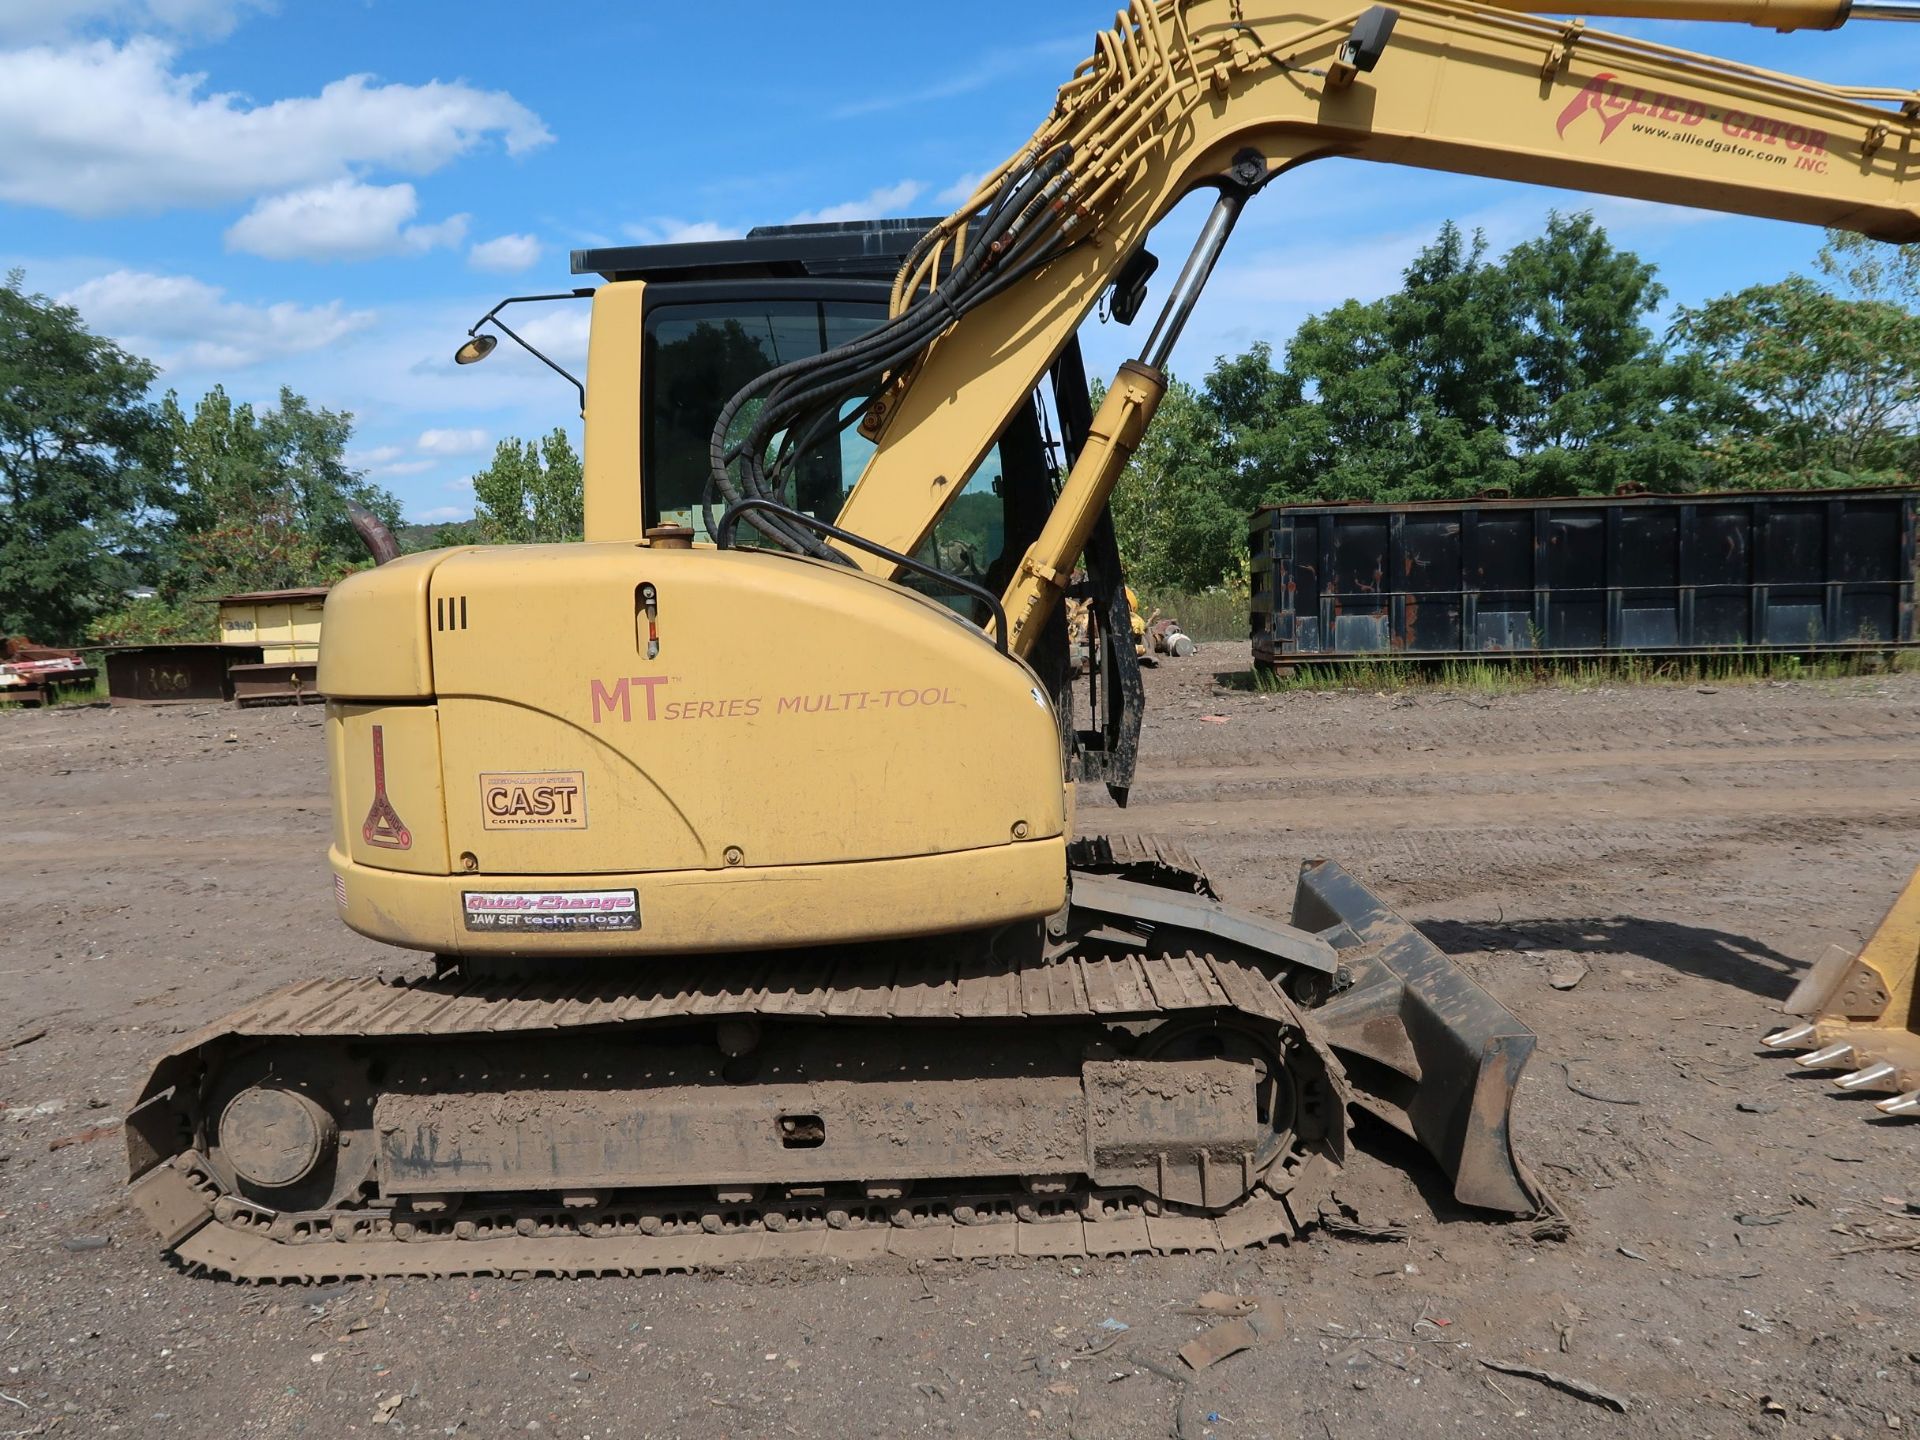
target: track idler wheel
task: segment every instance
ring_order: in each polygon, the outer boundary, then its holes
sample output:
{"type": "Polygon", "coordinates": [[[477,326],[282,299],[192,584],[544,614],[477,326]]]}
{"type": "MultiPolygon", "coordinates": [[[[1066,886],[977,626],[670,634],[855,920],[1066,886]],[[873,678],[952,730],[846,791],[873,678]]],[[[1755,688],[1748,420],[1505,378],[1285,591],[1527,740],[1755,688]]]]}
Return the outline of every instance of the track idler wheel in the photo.
{"type": "Polygon", "coordinates": [[[310,1180],[333,1155],[339,1132],[331,1115],[308,1096],[270,1084],[246,1087],[227,1102],[217,1122],[223,1156],[243,1185],[263,1191],[283,1189],[310,1180]]]}
{"type": "Polygon", "coordinates": [[[272,1055],[262,1050],[235,1056],[215,1074],[208,1098],[206,1160],[224,1188],[253,1203],[281,1211],[319,1210],[337,1205],[354,1196],[367,1176],[372,1150],[363,1120],[368,1108],[368,1073],[325,1047],[316,1047],[303,1053],[272,1055]]]}

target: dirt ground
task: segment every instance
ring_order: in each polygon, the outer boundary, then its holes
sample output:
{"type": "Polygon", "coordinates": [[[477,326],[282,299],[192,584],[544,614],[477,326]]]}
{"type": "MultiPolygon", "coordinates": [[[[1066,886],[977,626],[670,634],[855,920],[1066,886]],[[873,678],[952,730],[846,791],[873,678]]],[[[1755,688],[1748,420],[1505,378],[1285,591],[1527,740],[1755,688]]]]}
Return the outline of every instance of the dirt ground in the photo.
{"type": "Polygon", "coordinates": [[[868,1269],[797,1268],[625,1281],[432,1281],[302,1290],[251,1289],[178,1274],[121,1199],[119,1116],[166,1037],[303,976],[419,968],[338,925],[323,865],[328,819],[318,713],[312,710],[148,709],[0,713],[0,915],[0,1108],[0,1437],[386,1435],[761,1436],[1245,1437],[1880,1435],[1920,1427],[1920,1253],[1866,1240],[1920,1235],[1920,1126],[1889,1121],[1756,1045],[1797,974],[1829,944],[1857,945],[1920,856],[1920,675],[1716,687],[1545,689],[1510,695],[1245,693],[1215,679],[1244,665],[1244,647],[1218,645],[1154,671],[1141,780],[1125,817],[1087,795],[1081,823],[1184,837],[1233,900],[1284,918],[1300,856],[1335,855],[1415,920],[1542,1036],[1517,1109],[1522,1141],[1573,1222],[1560,1242],[1446,1209],[1416,1157],[1369,1130],[1340,1188],[1369,1224],[1402,1226],[1401,1238],[1369,1241],[1318,1234],[1291,1248],[1235,1256],[868,1269]],[[1208,1289],[1279,1298],[1286,1334],[1181,1382],[1177,1348],[1212,1321],[1181,1312],[1208,1289]],[[1480,1361],[1540,1366],[1618,1396],[1625,1414],[1480,1361]]]}

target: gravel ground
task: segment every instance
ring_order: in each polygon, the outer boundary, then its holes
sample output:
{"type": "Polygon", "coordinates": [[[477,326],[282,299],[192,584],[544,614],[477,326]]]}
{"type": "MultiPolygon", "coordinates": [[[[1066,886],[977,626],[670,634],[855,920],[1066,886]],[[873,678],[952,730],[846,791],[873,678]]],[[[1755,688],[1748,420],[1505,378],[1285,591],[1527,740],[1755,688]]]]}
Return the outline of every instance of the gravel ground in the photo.
{"type": "Polygon", "coordinates": [[[1234,901],[1284,918],[1299,857],[1333,854],[1401,908],[1542,1036],[1516,1115],[1522,1143],[1573,1222],[1563,1241],[1452,1210],[1418,1155],[1366,1128],[1339,1192],[1380,1240],[1315,1235],[1290,1248],[1233,1256],[859,1269],[802,1265],[631,1281],[418,1281],[311,1290],[250,1289],[178,1274],[122,1201],[120,1113],[167,1038],[302,977],[420,968],[338,926],[322,861],[329,818],[317,713],[311,710],[91,709],[0,713],[0,907],[7,919],[0,1021],[0,1436],[645,1435],[1244,1437],[1884,1435],[1920,1426],[1920,1331],[1912,1305],[1920,1237],[1919,1126],[1889,1121],[1756,1046],[1797,974],[1829,944],[1857,945],[1920,855],[1920,676],[1726,686],[1257,695],[1235,685],[1245,648],[1219,644],[1152,672],[1142,775],[1126,815],[1085,794],[1081,827],[1155,830],[1184,838],[1234,901]],[[1208,1290],[1275,1299],[1285,1331],[1197,1375],[1175,1353],[1219,1317],[1184,1313],[1208,1290]],[[1626,1412],[1480,1361],[1542,1368],[1618,1398],[1626,1412]]]}

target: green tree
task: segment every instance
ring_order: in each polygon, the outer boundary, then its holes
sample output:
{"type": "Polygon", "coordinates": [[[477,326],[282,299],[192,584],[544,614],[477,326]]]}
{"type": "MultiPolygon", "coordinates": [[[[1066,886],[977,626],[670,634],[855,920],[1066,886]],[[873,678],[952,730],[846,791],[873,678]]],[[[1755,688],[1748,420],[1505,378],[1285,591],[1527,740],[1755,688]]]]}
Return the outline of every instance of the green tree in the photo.
{"type": "Polygon", "coordinates": [[[1262,347],[1216,368],[1206,386],[1256,498],[1401,500],[1466,496],[1497,488],[1533,495],[1608,492],[1629,481],[1679,490],[1698,483],[1706,470],[1698,449],[1721,403],[1711,370],[1696,356],[1669,357],[1644,323],[1665,298],[1652,266],[1614,247],[1589,214],[1555,215],[1542,234],[1490,261],[1483,235],[1467,238],[1450,222],[1407,268],[1401,289],[1375,302],[1349,301],[1302,324],[1277,371],[1262,347]]]}
{"type": "Polygon", "coordinates": [[[145,396],[155,372],[153,366],[88,331],[75,310],[24,290],[24,274],[14,270],[0,287],[0,632],[26,633],[47,644],[78,639],[89,618],[118,603],[144,538],[145,504],[154,497],[158,424],[145,396]]]}
{"type": "Polygon", "coordinates": [[[1920,467],[1920,438],[1916,438],[1916,412],[1920,410],[1920,316],[1887,299],[1842,299],[1806,277],[1794,276],[1776,284],[1751,287],[1679,314],[1674,333],[1717,370],[1737,396],[1730,431],[1714,453],[1722,480],[1732,484],[1797,486],[1911,478],[1920,467]]]}
{"type": "Polygon", "coordinates": [[[1645,323],[1667,298],[1653,265],[1614,247],[1590,214],[1550,215],[1545,234],[1516,246],[1500,263],[1500,284],[1514,328],[1517,389],[1501,428],[1512,438],[1521,472],[1516,489],[1528,494],[1610,493],[1627,483],[1661,491],[1694,489],[1708,477],[1700,449],[1719,421],[1726,398],[1713,369],[1695,355],[1668,353],[1645,323]]]}
{"type": "Polygon", "coordinates": [[[1147,591],[1205,590],[1231,577],[1238,570],[1237,557],[1244,555],[1248,510],[1240,497],[1231,457],[1215,411],[1199,391],[1174,380],[1118,483],[1110,502],[1121,552],[1134,585],[1147,591]]]}
{"type": "Polygon", "coordinates": [[[159,406],[171,450],[175,486],[167,503],[172,515],[163,588],[170,597],[327,583],[367,561],[365,549],[348,518],[348,500],[367,506],[391,528],[400,524],[399,500],[345,463],[353,416],[312,406],[305,398],[283,386],[277,407],[259,415],[249,404],[236,404],[218,385],[187,414],[171,391],[159,406]]]}
{"type": "Polygon", "coordinates": [[[489,468],[472,477],[476,501],[476,523],[486,543],[549,543],[581,540],[584,532],[584,488],[581,462],[563,429],[557,428],[539,441],[501,440],[489,468]]]}
{"type": "Polygon", "coordinates": [[[1877,240],[1854,232],[1830,230],[1815,263],[1828,289],[1846,298],[1885,301],[1909,310],[1920,310],[1920,244],[1899,244],[1877,240]]]}
{"type": "Polygon", "coordinates": [[[393,531],[403,553],[409,554],[487,543],[478,525],[473,519],[462,521],[425,523],[404,525],[393,531]]]}

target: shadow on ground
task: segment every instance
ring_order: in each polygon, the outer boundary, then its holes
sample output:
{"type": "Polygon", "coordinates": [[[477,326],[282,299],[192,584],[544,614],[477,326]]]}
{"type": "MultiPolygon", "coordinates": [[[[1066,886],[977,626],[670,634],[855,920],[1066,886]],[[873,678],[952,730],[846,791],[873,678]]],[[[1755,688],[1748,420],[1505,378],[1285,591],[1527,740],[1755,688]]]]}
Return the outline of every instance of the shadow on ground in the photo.
{"type": "Polygon", "coordinates": [[[1448,954],[1529,948],[1577,954],[1614,954],[1634,956],[1681,973],[1721,983],[1771,1000],[1785,999],[1810,961],[1781,952],[1755,939],[1720,929],[1629,916],[1504,922],[1429,920],[1421,926],[1423,932],[1448,954]]]}
{"type": "MultiPolygon", "coordinates": [[[[1465,1205],[1455,1198],[1452,1180],[1421,1144],[1355,1106],[1350,1138],[1353,1149],[1410,1180],[1435,1218],[1443,1222],[1509,1223],[1514,1217],[1465,1205]]],[[[1359,1176],[1344,1174],[1334,1188],[1337,1197],[1358,1209],[1361,1224],[1384,1218],[1370,1203],[1365,1183],[1359,1176]]]]}

